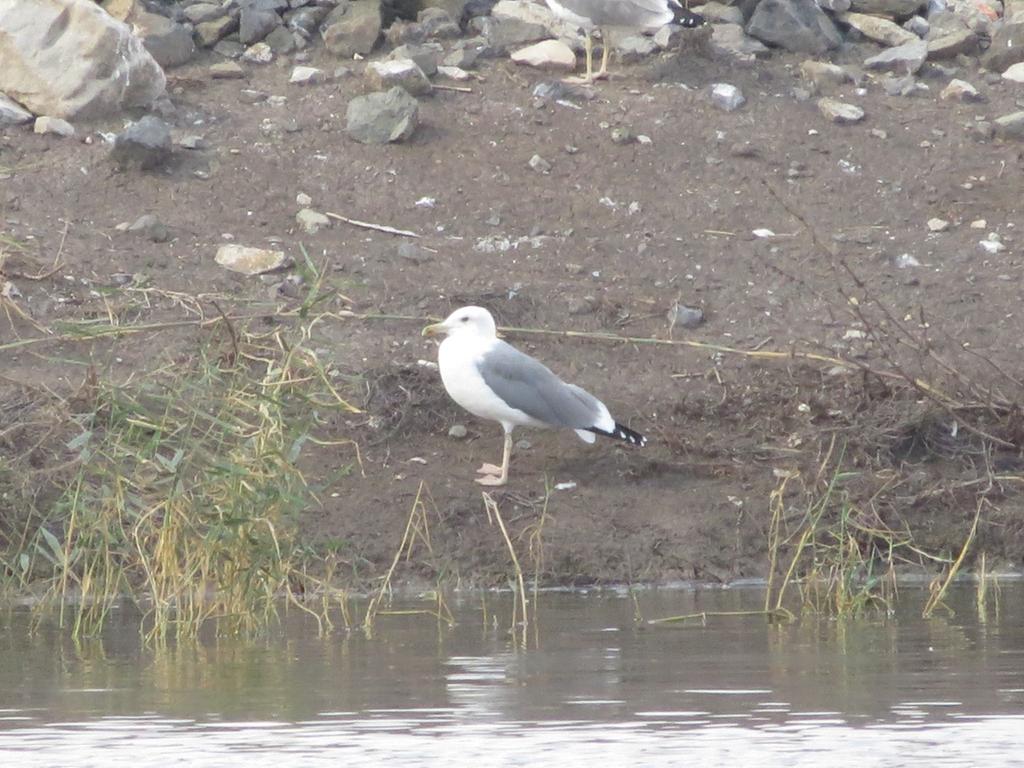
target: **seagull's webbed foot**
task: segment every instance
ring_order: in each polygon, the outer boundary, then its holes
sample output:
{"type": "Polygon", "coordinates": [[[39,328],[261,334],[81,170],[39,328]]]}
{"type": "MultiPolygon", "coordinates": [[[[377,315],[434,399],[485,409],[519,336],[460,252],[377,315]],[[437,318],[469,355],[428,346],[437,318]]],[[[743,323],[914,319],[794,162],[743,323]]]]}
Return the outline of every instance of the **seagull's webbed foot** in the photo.
{"type": "Polygon", "coordinates": [[[502,468],[496,464],[484,463],[480,468],[476,470],[476,474],[495,475],[500,475],[502,472],[502,468]]]}

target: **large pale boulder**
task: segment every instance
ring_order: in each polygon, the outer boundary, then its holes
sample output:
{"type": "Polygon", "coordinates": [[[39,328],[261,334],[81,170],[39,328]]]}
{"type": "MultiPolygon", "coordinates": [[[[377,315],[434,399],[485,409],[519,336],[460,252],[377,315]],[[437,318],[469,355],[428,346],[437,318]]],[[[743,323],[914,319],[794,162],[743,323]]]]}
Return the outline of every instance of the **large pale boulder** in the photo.
{"type": "Polygon", "coordinates": [[[91,0],[0,0],[0,89],[35,113],[71,119],[90,119],[131,107],[146,107],[165,92],[165,77],[162,69],[127,25],[111,16],[91,0]]]}

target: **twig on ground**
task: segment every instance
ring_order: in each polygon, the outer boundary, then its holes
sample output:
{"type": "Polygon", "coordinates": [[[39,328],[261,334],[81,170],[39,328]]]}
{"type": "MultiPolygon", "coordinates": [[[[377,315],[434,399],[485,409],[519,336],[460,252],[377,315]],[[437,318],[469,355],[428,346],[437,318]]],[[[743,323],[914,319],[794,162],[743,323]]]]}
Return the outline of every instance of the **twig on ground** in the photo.
{"type": "Polygon", "coordinates": [[[413,238],[419,238],[422,236],[412,231],[400,229],[386,225],[377,224],[349,218],[332,212],[325,212],[326,216],[349,224],[356,227],[372,230],[394,235],[413,238]]]}

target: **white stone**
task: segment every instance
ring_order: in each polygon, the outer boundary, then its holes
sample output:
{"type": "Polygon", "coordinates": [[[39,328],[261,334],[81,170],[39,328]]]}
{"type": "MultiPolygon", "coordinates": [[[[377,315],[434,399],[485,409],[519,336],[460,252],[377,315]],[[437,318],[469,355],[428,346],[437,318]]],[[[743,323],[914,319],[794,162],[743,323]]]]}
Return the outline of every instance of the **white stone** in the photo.
{"type": "Polygon", "coordinates": [[[975,229],[985,229],[987,226],[987,220],[983,219],[978,219],[970,222],[970,228],[975,229]]]}
{"type": "Polygon", "coordinates": [[[295,66],[288,81],[292,84],[304,85],[318,83],[322,78],[322,70],[314,67],[304,66],[295,66]]]}
{"type": "Polygon", "coordinates": [[[1020,83],[1024,83],[1024,62],[1022,62],[1011,65],[1008,69],[1002,73],[1002,79],[1013,82],[1020,83]]]}
{"type": "Polygon", "coordinates": [[[470,73],[460,67],[452,66],[438,65],[438,72],[439,75],[448,79],[458,81],[465,81],[470,79],[471,77],[470,73]]]}
{"type": "Polygon", "coordinates": [[[573,71],[576,67],[576,54],[567,44],[559,40],[546,40],[518,50],[511,54],[511,60],[518,64],[524,64],[535,68],[568,71],[573,71]]]}
{"type": "Polygon", "coordinates": [[[308,208],[304,208],[296,214],[296,221],[306,234],[316,234],[319,230],[330,226],[330,221],[328,217],[322,213],[308,208]]]}
{"type": "Polygon", "coordinates": [[[247,275],[255,275],[274,270],[280,268],[285,262],[285,255],[283,251],[263,249],[235,244],[227,244],[219,247],[215,257],[216,262],[227,269],[247,275]]]}
{"type": "Polygon", "coordinates": [[[72,137],[75,133],[75,129],[71,124],[62,119],[50,116],[41,116],[35,119],[34,128],[35,134],[47,134],[56,135],[62,137],[72,137]]]}
{"type": "Polygon", "coordinates": [[[263,64],[269,64],[274,59],[274,54],[269,44],[262,42],[257,42],[246,49],[242,55],[242,59],[250,63],[263,64]]]}
{"type": "Polygon", "coordinates": [[[713,104],[721,109],[731,112],[737,109],[745,103],[745,98],[741,90],[737,87],[731,84],[725,83],[716,83],[711,86],[711,99],[713,104]]]}
{"type": "Polygon", "coordinates": [[[91,0],[1,0],[0,9],[0,90],[32,112],[67,119],[92,119],[133,107],[147,107],[165,92],[166,81],[163,71],[126,24],[113,18],[91,0]]]}
{"type": "Polygon", "coordinates": [[[829,98],[823,98],[818,101],[818,108],[821,114],[833,122],[840,124],[847,124],[859,122],[865,117],[864,110],[856,105],[829,98]]]}
{"type": "Polygon", "coordinates": [[[365,77],[371,88],[383,91],[397,86],[403,89],[411,95],[416,96],[428,93],[432,90],[432,85],[422,69],[411,59],[392,59],[394,60],[375,61],[368,64],[365,71],[365,77]]]}
{"type": "Polygon", "coordinates": [[[299,192],[296,196],[296,203],[303,207],[309,207],[312,203],[312,199],[307,193],[299,192]]]}
{"type": "Polygon", "coordinates": [[[1007,248],[1003,243],[998,240],[990,239],[979,241],[979,244],[983,250],[990,254],[995,254],[1003,251],[1007,248]]]}
{"type": "Polygon", "coordinates": [[[947,220],[935,217],[928,220],[927,225],[928,229],[932,232],[944,232],[949,228],[950,224],[947,220]]]}

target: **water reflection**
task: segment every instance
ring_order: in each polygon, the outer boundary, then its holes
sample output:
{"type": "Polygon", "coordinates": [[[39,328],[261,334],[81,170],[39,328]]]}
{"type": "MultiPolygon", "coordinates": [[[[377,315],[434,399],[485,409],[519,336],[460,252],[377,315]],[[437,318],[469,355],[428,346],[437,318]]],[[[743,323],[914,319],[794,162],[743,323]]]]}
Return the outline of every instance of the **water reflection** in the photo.
{"type": "MultiPolygon", "coordinates": [[[[766,765],[1024,765],[1024,586],[1004,587],[999,621],[977,622],[968,590],[952,597],[957,616],[920,620],[920,602],[905,593],[899,616],[853,622],[815,621],[771,626],[758,617],[715,618],[708,626],[636,627],[633,602],[624,596],[541,594],[535,648],[520,651],[501,628],[485,624],[475,599],[457,607],[458,625],[448,630],[421,616],[381,618],[373,641],[360,635],[320,637],[302,615],[288,615],[279,631],[256,643],[212,637],[199,644],[154,650],[141,647],[132,617],[122,615],[103,637],[78,645],[51,627],[30,638],[24,613],[0,615],[0,766],[209,764],[302,765],[347,763],[529,765],[556,760],[560,766],[618,759],[629,765],[766,765]]],[[[639,608],[647,616],[756,608],[761,598],[755,590],[650,592],[640,597],[639,608]]]]}

